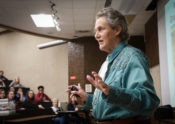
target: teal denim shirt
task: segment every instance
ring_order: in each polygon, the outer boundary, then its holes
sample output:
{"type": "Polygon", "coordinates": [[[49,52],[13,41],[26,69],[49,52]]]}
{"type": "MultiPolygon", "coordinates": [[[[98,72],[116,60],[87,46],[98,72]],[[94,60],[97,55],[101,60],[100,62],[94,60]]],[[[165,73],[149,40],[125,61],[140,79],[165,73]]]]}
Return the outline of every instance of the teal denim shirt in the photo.
{"type": "Polygon", "coordinates": [[[160,102],[159,98],[157,96],[153,85],[153,81],[149,70],[149,63],[147,59],[143,53],[139,50],[131,46],[125,41],[123,41],[114,49],[112,53],[108,55],[108,62],[109,62],[104,82],[110,86],[110,90],[109,95],[106,96],[103,92],[97,89],[95,91],[93,95],[92,94],[88,94],[87,100],[84,105],[85,107],[94,109],[93,110],[93,116],[96,120],[100,121],[110,119],[121,119],[133,117],[138,116],[148,116],[152,114],[157,107],[160,102]]]}

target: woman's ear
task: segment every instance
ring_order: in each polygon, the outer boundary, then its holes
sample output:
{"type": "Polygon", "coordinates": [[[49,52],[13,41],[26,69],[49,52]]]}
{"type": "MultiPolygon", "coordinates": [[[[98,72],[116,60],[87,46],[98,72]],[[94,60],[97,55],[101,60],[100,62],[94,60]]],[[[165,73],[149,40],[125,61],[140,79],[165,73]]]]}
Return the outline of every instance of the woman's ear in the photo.
{"type": "Polygon", "coordinates": [[[119,35],[122,30],[122,28],[119,24],[115,29],[116,32],[115,33],[116,36],[120,36],[119,35]]]}

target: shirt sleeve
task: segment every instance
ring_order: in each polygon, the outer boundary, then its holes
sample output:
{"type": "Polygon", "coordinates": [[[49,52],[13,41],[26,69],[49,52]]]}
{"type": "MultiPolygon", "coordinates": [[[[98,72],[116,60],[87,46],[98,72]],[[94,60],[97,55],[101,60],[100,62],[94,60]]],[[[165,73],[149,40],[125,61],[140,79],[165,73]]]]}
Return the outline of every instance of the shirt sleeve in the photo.
{"type": "Polygon", "coordinates": [[[43,98],[43,95],[40,95],[39,93],[35,95],[35,99],[37,102],[41,102],[43,98]]]}
{"type": "Polygon", "coordinates": [[[123,74],[122,83],[123,87],[122,88],[115,86],[110,86],[110,91],[108,96],[107,96],[103,93],[102,92],[102,97],[109,103],[115,104],[120,107],[128,110],[129,111],[140,113],[140,115],[150,115],[157,107],[160,102],[159,98],[157,96],[153,85],[153,81],[151,75],[149,71],[149,65],[145,58],[143,58],[140,56],[132,56],[130,60],[125,69],[123,74]]]}
{"type": "Polygon", "coordinates": [[[14,85],[15,83],[16,82],[11,82],[9,86],[10,87],[14,85]]]}
{"type": "Polygon", "coordinates": [[[93,108],[92,107],[93,94],[88,94],[86,102],[85,101],[83,107],[89,109],[93,108]]]}
{"type": "Polygon", "coordinates": [[[44,94],[46,98],[46,100],[51,101],[50,97],[49,97],[45,94],[44,94]]]}

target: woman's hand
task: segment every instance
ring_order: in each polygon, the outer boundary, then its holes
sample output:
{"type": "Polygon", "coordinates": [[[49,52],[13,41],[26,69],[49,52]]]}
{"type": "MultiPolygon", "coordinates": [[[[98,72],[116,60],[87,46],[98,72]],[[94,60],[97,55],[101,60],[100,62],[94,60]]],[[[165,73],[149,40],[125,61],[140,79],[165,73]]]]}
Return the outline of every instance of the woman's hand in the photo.
{"type": "Polygon", "coordinates": [[[45,109],[42,105],[38,105],[38,108],[41,109],[45,109]]]}
{"type": "Polygon", "coordinates": [[[93,71],[92,73],[93,77],[89,76],[91,75],[87,75],[87,77],[86,77],[89,82],[95,87],[100,90],[106,95],[108,95],[110,90],[110,87],[105,83],[104,82],[100,76],[95,72],[93,71]]]}
{"type": "Polygon", "coordinates": [[[72,85],[76,87],[74,88],[78,89],[75,91],[71,91],[71,88],[72,86],[68,86],[68,89],[65,91],[71,94],[70,95],[71,100],[77,101],[77,97],[75,100],[75,96],[77,93],[78,97],[79,95],[82,102],[83,102],[87,100],[87,94],[81,87],[74,85],[72,85]]]}

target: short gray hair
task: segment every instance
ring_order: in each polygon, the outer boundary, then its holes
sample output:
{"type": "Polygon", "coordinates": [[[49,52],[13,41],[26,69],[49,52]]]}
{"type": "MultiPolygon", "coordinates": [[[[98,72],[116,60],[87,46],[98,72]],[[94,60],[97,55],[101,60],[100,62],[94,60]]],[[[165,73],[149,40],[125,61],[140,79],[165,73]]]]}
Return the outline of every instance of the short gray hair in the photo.
{"type": "Polygon", "coordinates": [[[121,37],[119,38],[123,41],[124,40],[128,40],[129,36],[128,31],[127,23],[125,18],[121,13],[114,9],[110,7],[106,7],[108,8],[104,8],[97,13],[96,18],[97,19],[101,17],[106,17],[107,23],[112,27],[110,28],[115,29],[119,24],[122,28],[122,30],[119,36],[121,37]]]}

